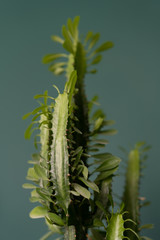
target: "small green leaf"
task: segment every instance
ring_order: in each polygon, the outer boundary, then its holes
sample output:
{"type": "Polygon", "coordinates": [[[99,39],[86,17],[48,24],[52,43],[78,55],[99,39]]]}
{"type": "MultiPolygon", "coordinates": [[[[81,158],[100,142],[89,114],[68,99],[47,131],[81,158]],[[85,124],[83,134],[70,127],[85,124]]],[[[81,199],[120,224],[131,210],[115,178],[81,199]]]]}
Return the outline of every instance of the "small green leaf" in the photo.
{"type": "Polygon", "coordinates": [[[99,129],[102,125],[104,118],[100,117],[95,121],[93,132],[94,131],[95,131],[99,129]]]}
{"type": "Polygon", "coordinates": [[[71,190],[70,193],[76,196],[80,196],[80,194],[78,192],[71,190]]]}
{"type": "Polygon", "coordinates": [[[100,37],[100,34],[99,33],[95,33],[97,34],[93,35],[90,43],[88,48],[89,50],[94,47],[95,43],[96,44],[100,37]]]}
{"type": "Polygon", "coordinates": [[[72,20],[69,18],[68,17],[67,26],[69,31],[72,37],[74,38],[74,32],[72,20]]]}
{"type": "Polygon", "coordinates": [[[151,149],[151,146],[149,145],[144,148],[142,150],[143,153],[151,149]]]}
{"type": "Polygon", "coordinates": [[[27,119],[31,114],[32,116],[32,112],[30,112],[26,114],[22,117],[23,120],[27,119]]]}
{"type": "Polygon", "coordinates": [[[93,52],[97,53],[108,50],[109,49],[113,47],[113,43],[109,41],[104,43],[93,52]]]}
{"type": "Polygon", "coordinates": [[[52,232],[52,233],[56,233],[63,234],[62,229],[63,228],[55,224],[52,224],[50,220],[46,217],[45,218],[46,223],[48,226],[49,230],[53,231],[52,232]]]}
{"type": "Polygon", "coordinates": [[[82,146],[79,146],[74,152],[72,156],[74,156],[78,154],[78,153],[82,151],[82,146]]]}
{"type": "Polygon", "coordinates": [[[139,228],[140,232],[142,229],[151,229],[155,226],[152,224],[146,224],[142,226],[139,228]]]}
{"type": "Polygon", "coordinates": [[[87,180],[88,176],[88,169],[84,164],[82,173],[85,179],[87,180]]]}
{"type": "Polygon", "coordinates": [[[56,69],[64,69],[62,67],[66,65],[66,62],[59,62],[55,63],[51,65],[50,64],[49,70],[55,72],[58,70],[56,69]]]}
{"type": "Polygon", "coordinates": [[[113,120],[104,120],[103,122],[103,126],[109,126],[115,124],[115,121],[113,120]]]}
{"type": "Polygon", "coordinates": [[[79,181],[80,180],[88,187],[97,192],[99,192],[99,188],[98,187],[95,183],[90,181],[91,180],[87,180],[81,177],[79,177],[79,181]]]}
{"type": "Polygon", "coordinates": [[[108,141],[104,139],[93,139],[94,142],[101,144],[108,144],[108,141]]]}
{"type": "Polygon", "coordinates": [[[73,21],[73,26],[75,34],[76,32],[79,24],[80,18],[80,16],[76,16],[73,21]]]}
{"type": "Polygon", "coordinates": [[[111,176],[111,174],[112,176],[114,172],[117,171],[118,167],[115,168],[108,171],[101,172],[97,177],[95,181],[96,182],[98,182],[107,178],[111,176]]]}
{"type": "Polygon", "coordinates": [[[62,29],[62,33],[65,40],[63,44],[63,47],[68,51],[72,53],[74,53],[73,49],[73,45],[71,39],[67,30],[65,26],[63,25],[62,29]]]}
{"type": "Polygon", "coordinates": [[[33,126],[34,122],[32,122],[28,127],[25,132],[25,136],[24,134],[25,139],[30,139],[32,132],[32,130],[31,130],[33,126]]]}
{"type": "Polygon", "coordinates": [[[34,110],[33,109],[32,115],[34,115],[38,113],[39,111],[43,111],[42,112],[46,109],[46,105],[43,105],[39,107],[34,110]]]}
{"type": "Polygon", "coordinates": [[[146,142],[144,141],[139,141],[141,142],[137,142],[135,146],[135,148],[139,148],[138,149],[142,147],[142,146],[146,144],[146,142]]]}
{"type": "Polygon", "coordinates": [[[120,165],[119,164],[121,160],[118,158],[114,156],[111,156],[111,157],[104,161],[95,171],[98,172],[107,171],[116,167],[120,165]]]}
{"type": "Polygon", "coordinates": [[[30,212],[29,216],[34,219],[38,218],[42,218],[46,216],[48,212],[48,211],[47,207],[38,206],[36,207],[30,212]]]}
{"type": "Polygon", "coordinates": [[[65,54],[50,54],[46,55],[43,59],[42,62],[45,64],[49,63],[59,58],[63,57],[67,57],[67,55],[65,54]]]}
{"type": "Polygon", "coordinates": [[[39,165],[37,163],[35,166],[34,164],[34,169],[37,175],[44,180],[48,180],[46,173],[46,170],[39,165]]]}
{"type": "Polygon", "coordinates": [[[32,184],[26,183],[22,185],[23,188],[28,189],[32,189],[36,188],[36,186],[32,184]]]}
{"type": "Polygon", "coordinates": [[[64,223],[62,219],[60,218],[62,217],[60,217],[54,213],[49,212],[48,215],[49,218],[56,224],[61,225],[59,226],[64,226],[64,223]]]}
{"type": "Polygon", "coordinates": [[[114,156],[110,153],[102,153],[100,154],[96,154],[91,156],[98,159],[104,159],[105,160],[111,157],[112,156],[114,156]]]}
{"type": "Polygon", "coordinates": [[[39,196],[44,200],[49,202],[53,202],[50,197],[51,196],[49,196],[45,193],[42,192],[40,188],[36,188],[36,190],[39,196]]]}
{"type": "Polygon", "coordinates": [[[90,192],[85,188],[78,184],[74,183],[73,186],[74,188],[79,194],[88,199],[90,198],[90,192]]]}
{"type": "Polygon", "coordinates": [[[51,39],[56,42],[58,42],[62,44],[64,43],[64,41],[61,37],[54,35],[50,37],[52,38],[51,39]]]}
{"type": "MultiPolygon", "coordinates": [[[[55,99],[49,96],[45,96],[44,94],[37,94],[39,95],[35,95],[34,98],[35,99],[42,98],[46,97],[44,98],[49,98],[53,100],[55,99]]],[[[39,117],[41,114],[38,114],[39,117]]],[[[33,120],[33,119],[32,118],[32,120],[33,120]]]]}
{"type": "Polygon", "coordinates": [[[113,129],[107,129],[109,130],[104,130],[99,132],[99,134],[106,135],[113,135],[117,133],[117,130],[113,129]]]}
{"type": "Polygon", "coordinates": [[[29,168],[27,173],[27,177],[26,177],[28,180],[37,181],[39,180],[39,178],[34,169],[35,168],[29,168]]]}
{"type": "Polygon", "coordinates": [[[40,197],[31,197],[29,198],[30,202],[35,203],[36,202],[40,202],[41,204],[42,200],[40,197]]]}
{"type": "Polygon", "coordinates": [[[97,73],[97,70],[95,69],[92,70],[87,72],[93,74],[97,73]]]}
{"type": "Polygon", "coordinates": [[[91,63],[92,65],[97,64],[102,60],[102,56],[100,55],[99,55],[95,57],[91,63]]]}
{"type": "Polygon", "coordinates": [[[101,148],[105,147],[105,144],[102,144],[98,143],[96,144],[95,144],[91,146],[90,147],[91,150],[89,151],[92,151],[92,149],[97,148],[101,148]]]}
{"type": "Polygon", "coordinates": [[[101,109],[99,109],[95,111],[92,117],[92,120],[95,120],[100,117],[105,118],[105,115],[101,109]]]}
{"type": "Polygon", "coordinates": [[[85,39],[85,43],[87,43],[87,41],[88,41],[92,38],[93,34],[93,32],[89,31],[87,34],[85,39]]]}
{"type": "Polygon", "coordinates": [[[79,129],[74,126],[73,125],[73,129],[76,130],[74,131],[80,134],[82,134],[82,133],[79,129]]]}
{"type": "Polygon", "coordinates": [[[83,152],[83,149],[80,149],[82,150],[78,153],[77,154],[73,167],[76,167],[80,160],[81,156],[83,152]]]}
{"type": "Polygon", "coordinates": [[[38,162],[40,159],[40,154],[35,153],[33,154],[32,155],[32,159],[36,162],[38,162]]]}

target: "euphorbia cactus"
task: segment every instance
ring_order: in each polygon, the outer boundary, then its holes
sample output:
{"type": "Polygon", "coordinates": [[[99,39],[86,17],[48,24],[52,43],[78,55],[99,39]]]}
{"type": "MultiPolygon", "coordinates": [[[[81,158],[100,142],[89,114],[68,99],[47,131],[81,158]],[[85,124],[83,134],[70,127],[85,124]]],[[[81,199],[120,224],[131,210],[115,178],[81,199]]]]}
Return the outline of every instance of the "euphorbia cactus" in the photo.
{"type": "Polygon", "coordinates": [[[138,188],[140,171],[139,148],[131,151],[129,158],[128,171],[126,177],[126,185],[123,199],[124,205],[119,212],[113,214],[112,180],[121,160],[117,157],[107,152],[98,152],[109,142],[101,136],[115,134],[117,130],[108,128],[115,122],[111,120],[107,120],[102,110],[98,108],[93,112],[92,106],[97,104],[98,97],[96,96],[90,101],[86,98],[84,79],[87,73],[96,73],[96,69],[92,67],[101,61],[102,57],[101,53],[109,49],[113,46],[112,42],[108,41],[95,48],[100,36],[98,33],[88,32],[84,40],[80,40],[78,31],[79,17],[75,17],[74,20],[68,19],[67,26],[62,26],[62,32],[63,38],[56,36],[52,36],[52,40],[60,43],[64,49],[66,53],[55,53],[46,55],[43,59],[43,63],[50,64],[49,68],[56,76],[65,73],[66,82],[62,94],[56,86],[58,97],[49,97],[47,91],[42,94],[35,96],[35,99],[43,98],[45,102],[40,102],[40,106],[31,112],[25,115],[24,119],[33,114],[32,122],[26,131],[25,137],[30,138],[31,134],[34,130],[39,131],[35,138],[35,143],[38,153],[32,155],[32,159],[29,163],[34,165],[28,170],[27,179],[33,181],[34,184],[25,183],[22,187],[32,189],[30,201],[40,203],[30,213],[30,218],[44,218],[49,228],[49,232],[40,239],[42,240],[46,239],[55,233],[60,234],[62,239],[71,240],[81,240],[92,239],[99,240],[107,238],[109,240],[119,240],[125,238],[136,239],[145,237],[140,237],[140,232],[138,227],[134,227],[134,224],[138,224],[138,188]],[[124,233],[129,229],[134,234],[130,236],[124,233]],[[125,222],[135,222],[125,227],[125,222]],[[130,219],[125,219],[126,211],[130,219]],[[38,147],[37,136],[38,135],[40,139],[38,147]],[[36,124],[35,128],[32,127],[36,124]]]}

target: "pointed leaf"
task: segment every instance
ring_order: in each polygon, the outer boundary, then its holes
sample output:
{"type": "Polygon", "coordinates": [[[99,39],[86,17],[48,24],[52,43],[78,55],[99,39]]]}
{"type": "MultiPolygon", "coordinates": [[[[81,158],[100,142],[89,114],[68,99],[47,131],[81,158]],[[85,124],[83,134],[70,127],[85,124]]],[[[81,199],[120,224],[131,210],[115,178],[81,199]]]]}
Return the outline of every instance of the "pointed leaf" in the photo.
{"type": "Polygon", "coordinates": [[[25,177],[29,180],[35,181],[39,180],[39,178],[34,169],[35,168],[29,168],[27,173],[27,177],[25,177]]]}
{"type": "Polygon", "coordinates": [[[73,21],[73,25],[74,31],[75,33],[77,29],[79,24],[80,18],[80,16],[76,16],[73,21]]]}
{"type": "Polygon", "coordinates": [[[60,218],[57,214],[49,212],[48,215],[49,218],[56,224],[61,225],[59,226],[64,226],[64,223],[62,219],[61,220],[61,216],[60,218]]]}
{"type": "Polygon", "coordinates": [[[68,17],[67,26],[69,31],[72,37],[74,38],[74,30],[72,20],[69,18],[68,17]]]}
{"type": "Polygon", "coordinates": [[[42,192],[40,188],[36,188],[36,191],[41,198],[42,199],[45,201],[52,202],[53,202],[50,197],[51,196],[49,196],[45,193],[42,192]]]}
{"type": "Polygon", "coordinates": [[[68,51],[71,53],[74,53],[73,48],[73,44],[67,30],[65,26],[63,25],[62,29],[62,33],[65,40],[63,44],[63,47],[68,51]]]}
{"type": "Polygon", "coordinates": [[[79,194],[88,199],[90,198],[90,192],[85,188],[78,184],[74,183],[73,186],[74,188],[79,194]]]}
{"type": "Polygon", "coordinates": [[[102,56],[100,55],[97,56],[93,59],[91,63],[92,65],[97,64],[102,60],[102,56]]]}
{"type": "Polygon", "coordinates": [[[102,153],[100,154],[96,154],[91,156],[98,159],[104,159],[105,160],[111,157],[112,156],[114,156],[110,153],[102,153]]]}
{"type": "Polygon", "coordinates": [[[23,120],[27,119],[31,114],[32,116],[32,112],[30,112],[26,114],[22,117],[23,120]]]}
{"type": "Polygon", "coordinates": [[[114,172],[117,171],[118,167],[115,168],[108,171],[105,171],[99,174],[96,179],[95,182],[98,182],[102,180],[106,179],[112,175],[113,175],[114,172]]]}
{"type": "Polygon", "coordinates": [[[85,179],[87,180],[88,176],[88,169],[84,164],[82,173],[85,179]]]}
{"type": "Polygon", "coordinates": [[[46,170],[39,165],[37,163],[35,166],[34,164],[34,169],[36,173],[39,177],[40,178],[42,178],[44,180],[48,180],[46,172],[46,170]]]}
{"type": "Polygon", "coordinates": [[[76,196],[80,196],[80,194],[78,192],[71,190],[70,193],[76,196]]]}
{"type": "Polygon", "coordinates": [[[64,43],[64,41],[61,37],[54,35],[50,37],[52,38],[51,39],[56,42],[58,42],[62,44],[64,43]]]}
{"type": "Polygon", "coordinates": [[[32,132],[32,128],[34,123],[31,123],[28,127],[25,132],[25,136],[24,134],[25,139],[30,139],[32,132]]]}
{"type": "Polygon", "coordinates": [[[92,39],[90,43],[88,48],[89,50],[94,47],[95,43],[96,44],[100,37],[100,35],[101,34],[97,33],[96,34],[92,36],[92,39]]]}
{"type": "Polygon", "coordinates": [[[88,187],[97,192],[99,192],[99,188],[98,187],[95,183],[90,181],[91,180],[86,180],[85,178],[79,177],[79,181],[80,180],[88,187]]]}
{"type": "Polygon", "coordinates": [[[92,141],[96,142],[100,144],[108,144],[108,141],[104,139],[93,139],[92,141]]]}
{"type": "Polygon", "coordinates": [[[87,72],[93,74],[97,73],[97,70],[95,69],[92,70],[87,72]]]}
{"type": "Polygon", "coordinates": [[[32,184],[26,183],[22,185],[23,188],[28,189],[32,189],[36,188],[36,186],[32,184]]]}
{"type": "Polygon", "coordinates": [[[38,218],[42,218],[46,216],[48,212],[48,211],[47,207],[38,206],[33,209],[32,210],[29,215],[30,215],[30,217],[34,219],[38,218]]]}
{"type": "Polygon", "coordinates": [[[78,153],[82,151],[82,146],[79,146],[74,152],[72,156],[74,156],[78,154],[78,153]]]}
{"type": "Polygon", "coordinates": [[[42,61],[44,64],[50,63],[51,62],[59,58],[63,57],[67,57],[67,55],[65,54],[60,53],[62,54],[49,54],[44,57],[42,61]]]}
{"type": "Polygon", "coordinates": [[[155,226],[152,224],[144,224],[146,225],[142,225],[139,229],[141,231],[143,229],[151,229],[155,226]]]}
{"type": "Polygon", "coordinates": [[[87,34],[85,39],[85,43],[87,43],[87,41],[88,41],[92,38],[93,34],[93,32],[89,31],[87,34]]]}
{"type": "Polygon", "coordinates": [[[108,50],[109,49],[113,47],[113,43],[108,41],[108,42],[103,43],[100,47],[99,47],[93,52],[97,53],[108,50]]]}
{"type": "Polygon", "coordinates": [[[104,130],[99,132],[99,134],[106,135],[113,135],[117,133],[117,130],[113,129],[107,129],[109,130],[104,130]]]}
{"type": "Polygon", "coordinates": [[[98,172],[107,171],[116,167],[120,165],[119,164],[121,160],[118,158],[114,156],[111,156],[111,157],[104,161],[95,171],[98,172]]]}

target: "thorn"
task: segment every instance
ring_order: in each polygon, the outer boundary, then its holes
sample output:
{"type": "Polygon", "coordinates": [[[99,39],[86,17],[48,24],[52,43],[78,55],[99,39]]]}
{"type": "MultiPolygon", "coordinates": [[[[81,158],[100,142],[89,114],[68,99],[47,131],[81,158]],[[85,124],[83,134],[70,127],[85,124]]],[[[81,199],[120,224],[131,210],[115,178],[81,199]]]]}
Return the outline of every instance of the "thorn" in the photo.
{"type": "Polygon", "coordinates": [[[139,200],[144,201],[147,199],[144,197],[139,197],[139,200]]]}
{"type": "Polygon", "coordinates": [[[67,174],[67,176],[70,176],[70,174],[67,174]]]}
{"type": "Polygon", "coordinates": [[[66,214],[66,217],[69,217],[69,214],[66,214]]]}

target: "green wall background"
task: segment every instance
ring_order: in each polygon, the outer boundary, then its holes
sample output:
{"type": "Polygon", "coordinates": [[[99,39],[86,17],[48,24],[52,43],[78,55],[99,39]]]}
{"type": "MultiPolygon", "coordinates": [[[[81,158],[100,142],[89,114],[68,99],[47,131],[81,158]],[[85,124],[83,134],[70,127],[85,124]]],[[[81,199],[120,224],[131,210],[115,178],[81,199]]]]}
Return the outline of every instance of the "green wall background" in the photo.
{"type": "MultiPolygon", "coordinates": [[[[53,83],[61,87],[64,82],[62,78],[58,79],[48,72],[47,67],[41,64],[41,59],[45,54],[58,51],[57,46],[50,39],[51,34],[59,34],[62,26],[66,21],[68,17],[72,18],[77,15],[81,16],[80,25],[81,34],[91,30],[101,33],[101,41],[111,40],[115,43],[115,47],[104,54],[103,60],[99,67],[99,72],[94,76],[87,76],[86,85],[89,98],[96,94],[100,95],[100,100],[102,107],[107,114],[108,118],[116,120],[116,127],[119,131],[117,135],[111,138],[107,151],[111,151],[115,154],[122,155],[118,149],[119,145],[129,148],[137,141],[143,140],[152,145],[141,186],[140,194],[152,202],[150,206],[142,210],[142,223],[155,223],[155,229],[145,232],[155,240],[160,239],[160,218],[159,214],[160,190],[160,180],[159,176],[160,166],[160,147],[159,132],[160,113],[159,109],[160,99],[159,93],[160,89],[160,58],[160,0],[146,0],[137,1],[119,0],[110,1],[106,0],[78,0],[50,0],[46,1],[42,0],[0,0],[0,66],[1,92],[0,96],[1,102],[1,160],[0,187],[1,191],[0,202],[0,239],[9,240],[37,240],[47,231],[43,221],[29,219],[28,213],[35,206],[29,202],[29,191],[22,189],[21,185],[25,182],[25,178],[28,166],[27,162],[34,151],[31,141],[24,141],[24,131],[28,125],[28,121],[22,121],[22,115],[32,110],[36,105],[33,96],[48,89],[50,94],[54,95],[55,91],[50,87],[53,83]]],[[[114,184],[115,191],[122,192],[123,186],[123,177],[119,177],[114,184]]]]}

